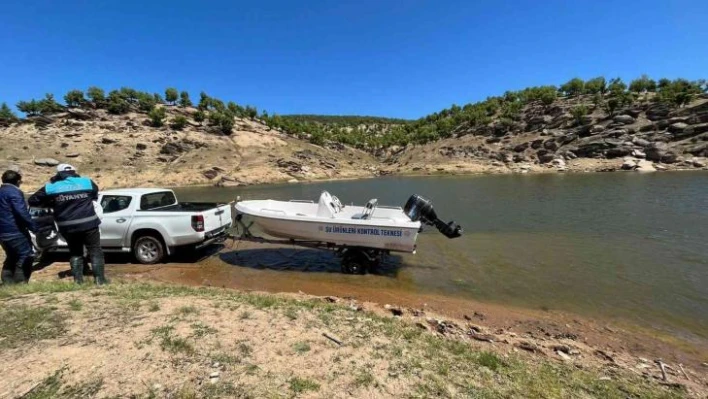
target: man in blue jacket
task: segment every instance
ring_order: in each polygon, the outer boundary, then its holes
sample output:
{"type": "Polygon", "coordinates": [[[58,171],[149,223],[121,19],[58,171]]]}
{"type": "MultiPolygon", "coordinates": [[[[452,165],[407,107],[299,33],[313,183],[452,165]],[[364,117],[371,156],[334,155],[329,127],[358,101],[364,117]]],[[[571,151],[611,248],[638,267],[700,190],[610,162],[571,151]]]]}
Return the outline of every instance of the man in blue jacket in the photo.
{"type": "Polygon", "coordinates": [[[0,244],[5,252],[6,258],[2,270],[1,278],[4,284],[28,283],[32,271],[33,251],[29,231],[36,232],[36,227],[30,216],[25,198],[19,187],[22,181],[22,177],[18,170],[8,170],[2,174],[2,186],[0,186],[0,244]]]}
{"type": "Polygon", "coordinates": [[[98,186],[90,179],[79,175],[73,166],[66,164],[60,164],[57,168],[57,174],[43,187],[30,197],[28,201],[31,206],[53,208],[54,216],[59,231],[68,244],[70,255],[70,263],[75,283],[83,283],[83,247],[87,248],[92,264],[95,283],[101,285],[106,283],[104,272],[104,258],[100,243],[100,234],[99,230],[100,220],[94,209],[93,201],[98,199],[98,186]]]}

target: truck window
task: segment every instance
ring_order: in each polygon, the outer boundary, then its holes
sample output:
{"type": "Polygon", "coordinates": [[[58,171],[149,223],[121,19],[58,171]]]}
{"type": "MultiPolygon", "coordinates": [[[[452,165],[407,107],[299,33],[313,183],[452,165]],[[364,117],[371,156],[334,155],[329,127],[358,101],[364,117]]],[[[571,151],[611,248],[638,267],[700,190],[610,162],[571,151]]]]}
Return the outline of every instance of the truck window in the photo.
{"type": "Polygon", "coordinates": [[[132,197],[128,196],[104,195],[101,200],[101,206],[103,210],[104,214],[116,212],[123,210],[128,208],[131,202],[132,197]]]}
{"type": "Polygon", "coordinates": [[[176,199],[174,193],[168,191],[163,192],[159,192],[143,195],[141,198],[140,206],[141,210],[148,210],[152,209],[165,207],[176,204],[176,199]]]}

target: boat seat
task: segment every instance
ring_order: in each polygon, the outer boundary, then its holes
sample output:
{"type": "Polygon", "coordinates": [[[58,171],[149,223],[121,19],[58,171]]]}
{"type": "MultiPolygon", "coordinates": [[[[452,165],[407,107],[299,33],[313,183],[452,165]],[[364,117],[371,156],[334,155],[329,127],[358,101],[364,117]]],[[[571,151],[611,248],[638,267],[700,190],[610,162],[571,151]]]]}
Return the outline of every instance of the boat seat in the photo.
{"type": "Polygon", "coordinates": [[[367,202],[367,203],[364,208],[363,214],[359,215],[358,219],[367,220],[371,218],[374,212],[377,207],[378,201],[377,199],[372,199],[367,202]]]}

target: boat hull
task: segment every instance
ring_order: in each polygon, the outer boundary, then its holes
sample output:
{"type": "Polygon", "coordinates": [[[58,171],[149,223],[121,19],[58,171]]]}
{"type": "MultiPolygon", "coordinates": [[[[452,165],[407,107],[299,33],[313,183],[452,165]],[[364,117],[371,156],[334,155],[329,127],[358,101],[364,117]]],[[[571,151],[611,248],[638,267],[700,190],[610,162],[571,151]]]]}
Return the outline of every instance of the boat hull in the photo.
{"type": "Polygon", "coordinates": [[[387,226],[347,223],[341,220],[319,221],[290,220],[279,218],[272,218],[263,216],[251,215],[253,220],[264,232],[275,237],[323,242],[341,246],[372,248],[400,252],[414,252],[416,248],[416,242],[420,227],[387,226]]]}

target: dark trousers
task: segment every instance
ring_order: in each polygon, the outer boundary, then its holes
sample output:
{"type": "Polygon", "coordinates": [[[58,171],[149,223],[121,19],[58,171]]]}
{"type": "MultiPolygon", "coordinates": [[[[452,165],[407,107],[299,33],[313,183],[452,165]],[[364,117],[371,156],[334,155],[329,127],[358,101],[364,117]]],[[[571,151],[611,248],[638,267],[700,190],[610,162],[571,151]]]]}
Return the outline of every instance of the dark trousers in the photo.
{"type": "Polygon", "coordinates": [[[105,282],[105,278],[103,270],[104,264],[104,256],[101,248],[99,228],[95,228],[87,231],[70,233],[61,233],[67,243],[69,249],[71,266],[75,281],[79,282],[83,282],[83,268],[84,246],[86,248],[93,267],[94,277],[97,283],[101,284],[105,282]]]}
{"type": "Polygon", "coordinates": [[[32,272],[33,256],[32,244],[29,237],[22,236],[6,239],[0,239],[0,243],[6,255],[6,258],[3,265],[1,277],[3,284],[8,284],[27,283],[32,272]]]}

